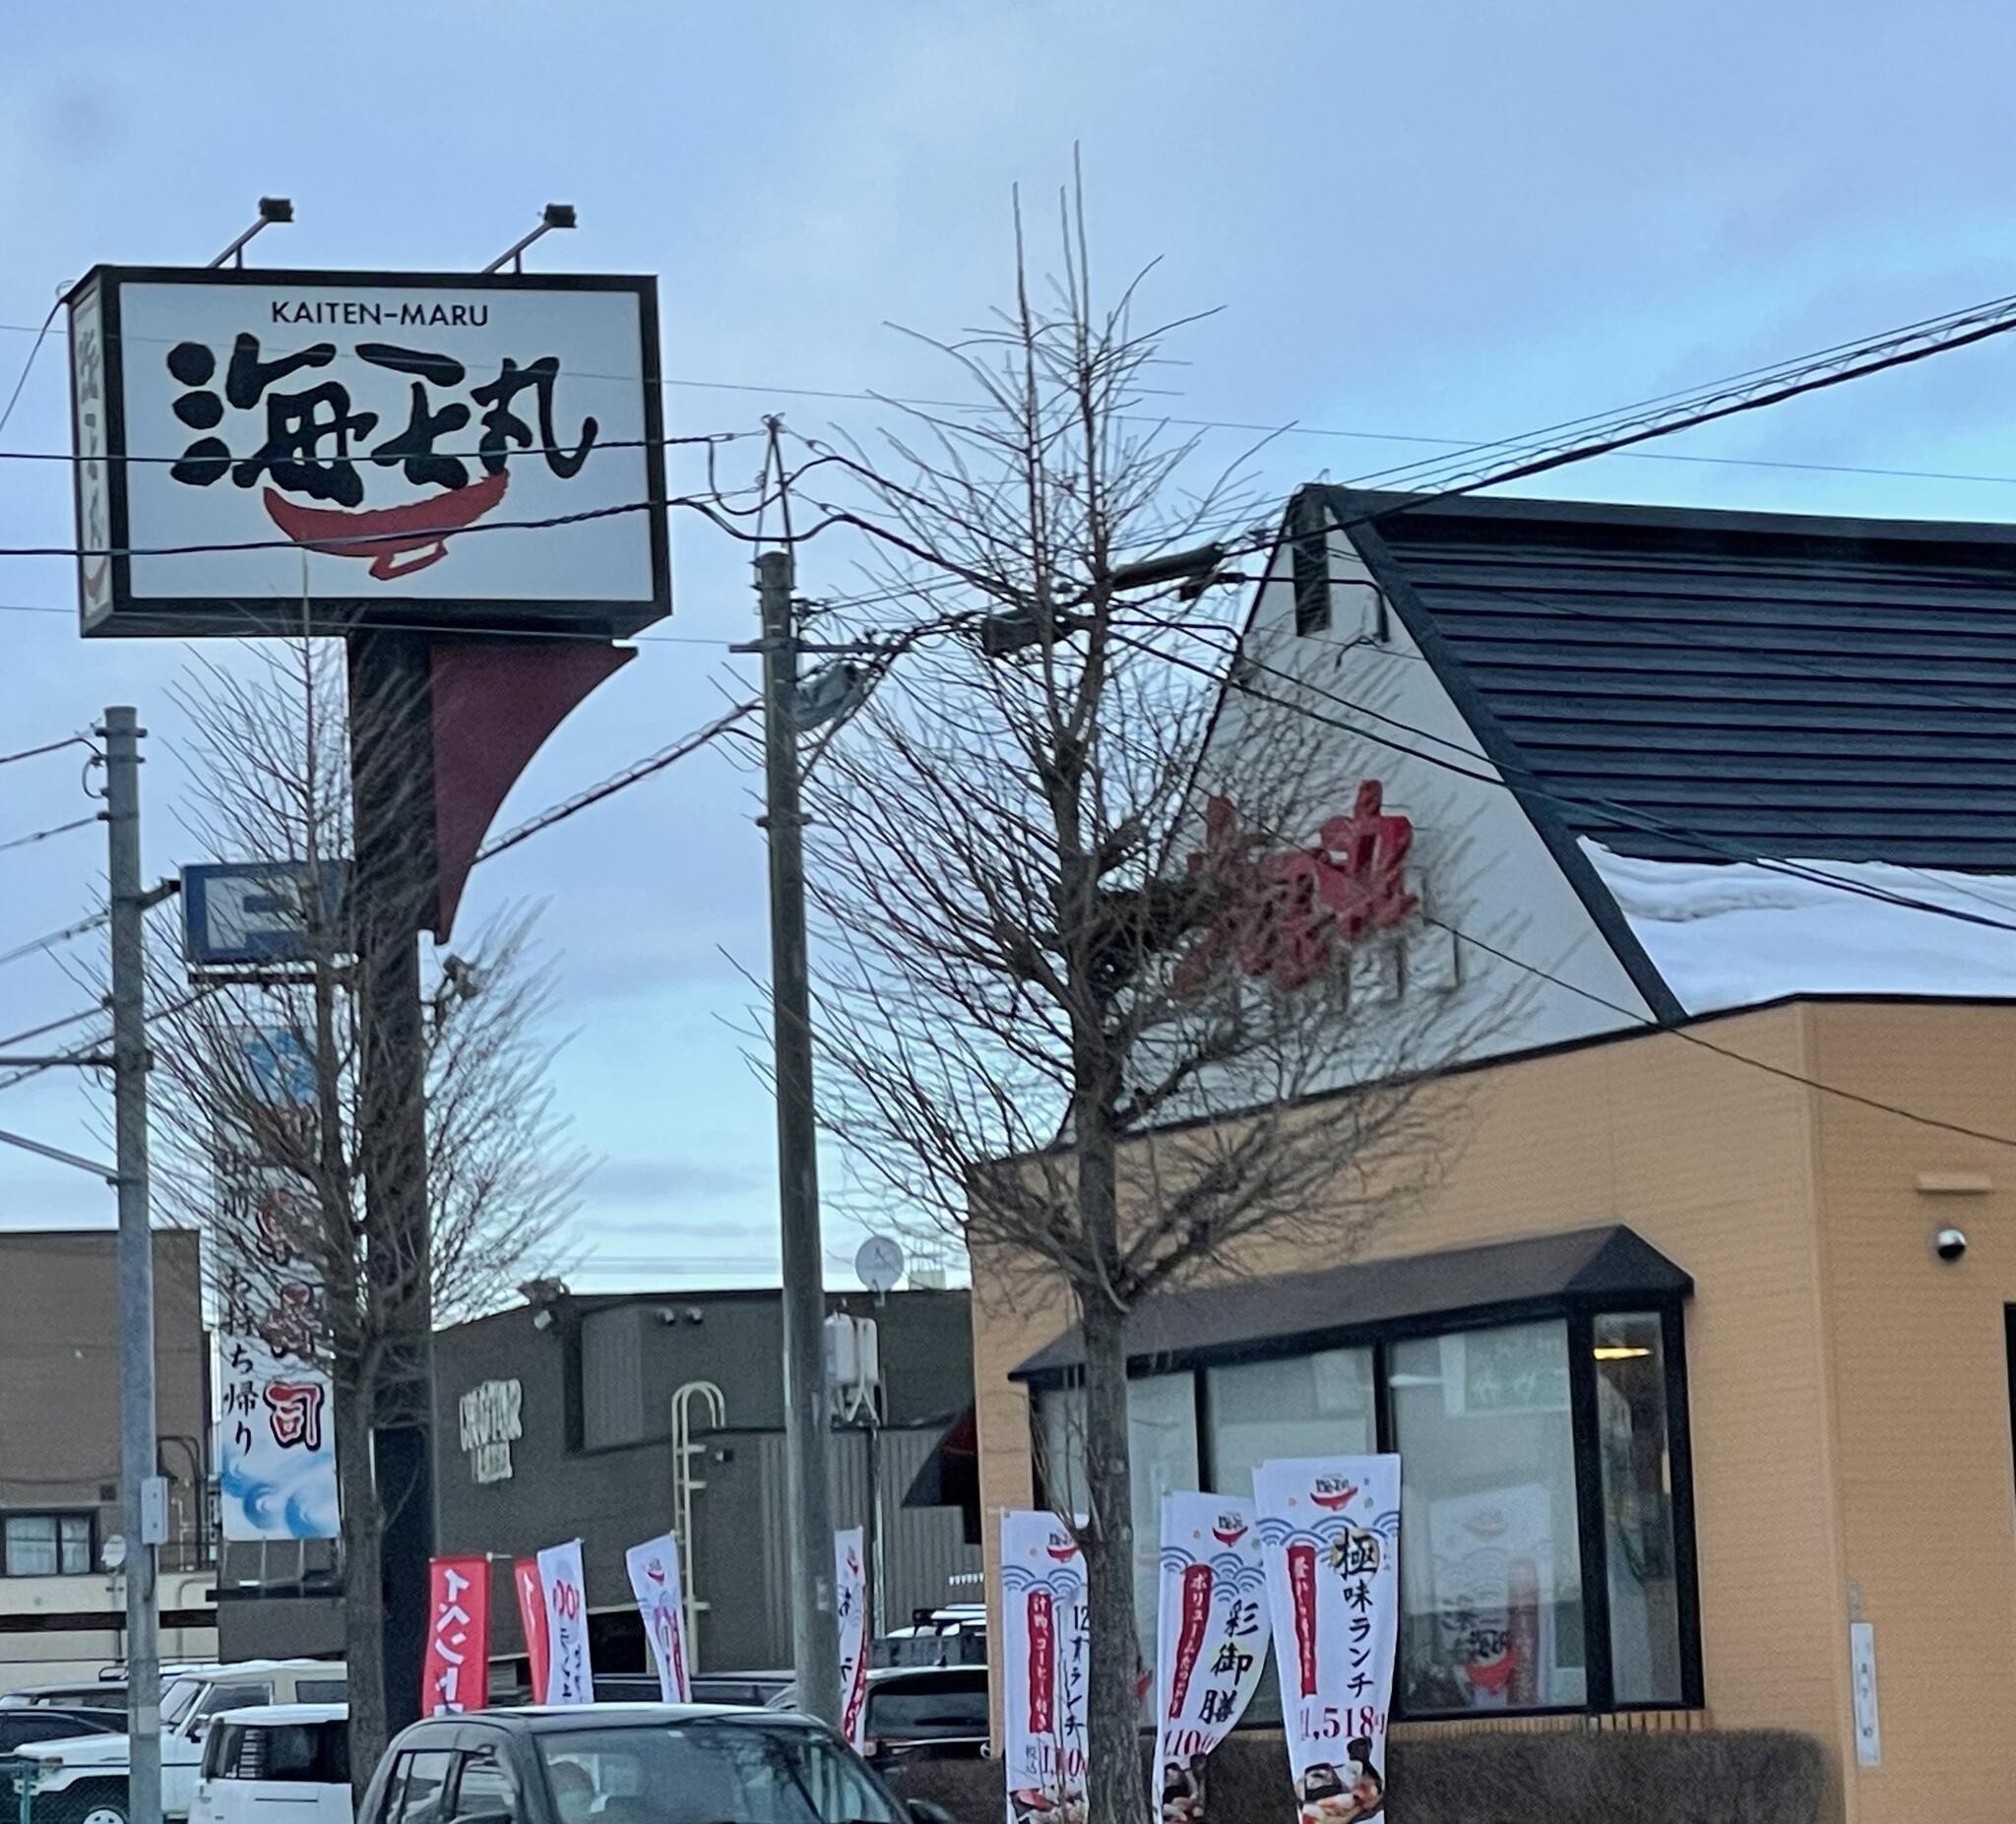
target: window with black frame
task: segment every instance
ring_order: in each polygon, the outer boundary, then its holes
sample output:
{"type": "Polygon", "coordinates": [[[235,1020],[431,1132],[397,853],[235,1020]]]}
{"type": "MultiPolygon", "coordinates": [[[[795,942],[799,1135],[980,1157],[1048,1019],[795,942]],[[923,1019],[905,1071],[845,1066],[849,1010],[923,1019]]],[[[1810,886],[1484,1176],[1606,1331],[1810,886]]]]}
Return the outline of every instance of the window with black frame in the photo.
{"type": "MultiPolygon", "coordinates": [[[[1402,1457],[1401,1627],[1394,1695],[1396,1715],[1418,1718],[1682,1706],[1701,1703],[1678,1302],[1633,1309],[1562,1308],[1517,1322],[1413,1321],[1350,1345],[1302,1350],[1277,1337],[1250,1359],[1229,1348],[1192,1368],[1138,1377],[1129,1387],[1139,1619],[1146,1658],[1153,1660],[1162,1494],[1189,1486],[1250,1497],[1253,1468],[1270,1459],[1394,1450],[1402,1457]]],[[[1083,1506],[1083,1390],[1055,1373],[1033,1393],[1040,1498],[1060,1510],[1083,1506]]],[[[1271,1670],[1244,1721],[1252,1727],[1279,1721],[1271,1670]]]]}

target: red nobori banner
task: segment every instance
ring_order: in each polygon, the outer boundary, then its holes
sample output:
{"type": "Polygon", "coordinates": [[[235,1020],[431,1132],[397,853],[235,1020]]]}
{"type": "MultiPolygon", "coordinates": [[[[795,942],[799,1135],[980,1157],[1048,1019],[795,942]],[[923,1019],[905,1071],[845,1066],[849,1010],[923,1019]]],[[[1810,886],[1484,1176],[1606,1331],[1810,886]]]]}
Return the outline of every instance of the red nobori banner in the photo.
{"type": "Polygon", "coordinates": [[[1232,1497],[1180,1491],[1164,1497],[1161,1540],[1161,1597],[1157,1681],[1158,1743],[1154,1777],[1164,1824],[1200,1824],[1206,1813],[1206,1759],[1243,1716],[1265,1669],[1270,1632],[1261,1547],[1252,1503],[1232,1497]]]}
{"type": "Polygon", "coordinates": [[[490,1570],[485,1557],[455,1557],[430,1560],[429,1625],[424,1653],[422,1698],[423,1714],[429,1717],[484,1708],[488,1693],[490,1570]]]}
{"type": "Polygon", "coordinates": [[[1090,1672],[1085,1569],[1080,1551],[1067,1527],[1051,1513],[1014,1510],[1002,1514],[1002,1556],[1004,1741],[1008,1824],[1082,1824],[1085,1815],[1087,1693],[1090,1672]]]}
{"type": "Polygon", "coordinates": [[[525,1558],[515,1562],[513,1579],[527,1652],[532,1699],[535,1704],[543,1705],[547,1700],[549,1677],[549,1637],[545,1600],[538,1563],[536,1558],[525,1558]]]}
{"type": "Polygon", "coordinates": [[[1302,1824],[1351,1824],[1383,1812],[1385,1748],[1399,1613],[1400,1458],[1386,1455],[1270,1462],[1255,1470],[1255,1506],[1281,1670],[1283,1721],[1302,1824]]]}

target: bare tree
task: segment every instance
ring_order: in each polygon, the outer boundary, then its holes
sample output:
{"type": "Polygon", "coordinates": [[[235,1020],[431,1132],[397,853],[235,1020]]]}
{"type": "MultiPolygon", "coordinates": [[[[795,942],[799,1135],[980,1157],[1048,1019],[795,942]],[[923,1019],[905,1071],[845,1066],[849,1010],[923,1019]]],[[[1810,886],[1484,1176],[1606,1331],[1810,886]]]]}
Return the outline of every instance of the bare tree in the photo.
{"type": "Polygon", "coordinates": [[[1199,450],[1152,421],[1143,388],[1167,328],[1137,328],[1133,286],[1109,310],[1096,304],[1079,199],[1062,209],[1062,277],[1039,298],[1018,248],[1018,295],[990,326],[942,346],[975,390],[973,409],[923,414],[879,450],[817,448],[810,471],[851,478],[819,507],[867,534],[886,597],[919,610],[866,710],[816,756],[808,788],[811,890],[819,922],[823,1115],[865,1184],[964,1241],[985,1286],[1067,1291],[1085,1342],[1082,1525],[1090,1604],[1089,1805],[1092,1824],[1122,1824],[1141,1815],[1135,1547],[1128,1463],[1126,1321],[1146,1300],[1199,1277],[1233,1272],[1255,1243],[1345,1253],[1385,1214],[1424,1147],[1425,1105],[1402,1085],[1425,1021],[1390,993],[1417,912],[1404,825],[1360,793],[1342,742],[1286,699],[1240,705],[1241,726],[1210,738],[1237,638],[1222,547],[1176,557],[1204,540],[1252,547],[1239,463],[1193,483],[1199,450]],[[1311,1100],[1348,1078],[1387,1087],[1311,1100]]]}
{"type": "Polygon", "coordinates": [[[157,950],[153,1003],[158,1206],[208,1232],[210,1270],[284,1255],[319,1294],[313,1349],[332,1378],[343,1535],[352,1768],[365,1781],[386,1744],[381,1534],[403,1491],[380,1485],[373,1467],[374,1405],[391,1350],[402,1348],[415,1308],[448,1323],[492,1307],[513,1286],[549,1268],[555,1231],[575,1203],[586,1161],[567,1141],[544,1085],[546,992],[530,947],[531,917],[515,915],[482,936],[468,957],[436,956],[424,1018],[428,1245],[426,1279],[409,1235],[385,1232],[387,1214],[364,1190],[370,1172],[361,1030],[352,993],[352,942],[342,903],[326,904],[315,883],[323,861],[350,862],[353,789],[350,716],[401,713],[408,705],[346,706],[340,647],[303,641],[262,647],[250,676],[205,664],[178,695],[190,723],[191,831],[219,858],[297,860],[307,864],[297,884],[309,957],[286,970],[187,979],[157,950]],[[299,1059],[312,1081],[301,1094],[277,1093],[274,1075],[299,1059]]]}

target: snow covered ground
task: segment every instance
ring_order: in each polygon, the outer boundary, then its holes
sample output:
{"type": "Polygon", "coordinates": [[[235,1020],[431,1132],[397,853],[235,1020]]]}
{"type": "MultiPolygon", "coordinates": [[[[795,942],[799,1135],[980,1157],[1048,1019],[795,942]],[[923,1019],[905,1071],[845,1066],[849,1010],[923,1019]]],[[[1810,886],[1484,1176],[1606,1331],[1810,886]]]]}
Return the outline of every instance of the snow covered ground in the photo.
{"type": "Polygon", "coordinates": [[[1581,844],[1638,938],[1683,1007],[1695,1014],[1759,1003],[1801,992],[2016,998],[2016,930],[1970,923],[1779,871],[1791,868],[2016,926],[2016,878],[1835,861],[1789,861],[1774,864],[1651,861],[1618,855],[1587,840],[1581,844]]]}

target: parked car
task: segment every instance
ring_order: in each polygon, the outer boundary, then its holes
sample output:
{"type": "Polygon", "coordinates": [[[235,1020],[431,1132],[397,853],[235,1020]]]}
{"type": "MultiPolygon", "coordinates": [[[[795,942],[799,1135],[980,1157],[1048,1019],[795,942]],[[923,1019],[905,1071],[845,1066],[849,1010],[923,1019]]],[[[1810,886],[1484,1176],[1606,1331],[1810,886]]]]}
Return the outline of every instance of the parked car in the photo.
{"type": "MultiPolygon", "coordinates": [[[[327,1703],[346,1700],[346,1672],[341,1664],[301,1660],[241,1663],[182,1673],[164,1686],[160,1716],[161,1795],[164,1818],[180,1821],[189,1817],[209,1728],[220,1712],[272,1703],[327,1703]]],[[[20,1752],[24,1778],[32,1778],[33,1791],[27,1824],[128,1824],[130,1748],[124,1730],[30,1744],[20,1752]]]]}
{"type": "MultiPolygon", "coordinates": [[[[921,1759],[978,1759],[986,1753],[990,1737],[989,1686],[986,1667],[881,1667],[870,1669],[865,1703],[864,1753],[872,1765],[885,1771],[921,1759]]],[[[773,1711],[795,1711],[797,1700],[794,1686],[771,1701],[773,1711]]]]}
{"type": "Polygon", "coordinates": [[[19,1815],[19,1773],[26,1764],[19,1758],[23,1749],[32,1743],[98,1733],[118,1733],[125,1726],[124,1710],[61,1709],[45,1704],[25,1704],[0,1711],[0,1824],[12,1824],[19,1815]]]}
{"type": "Polygon", "coordinates": [[[598,1705],[587,1708],[488,1711],[422,1721],[398,1735],[371,1780],[358,1824],[954,1824],[948,1812],[924,1801],[903,1804],[868,1767],[820,1724],[793,1715],[736,1708],[598,1705]]]}
{"type": "Polygon", "coordinates": [[[123,1680],[94,1680],[30,1687],[0,1695],[0,1713],[27,1708],[60,1708],[124,1714],[127,1702],[127,1686],[123,1680]]]}
{"type": "Polygon", "coordinates": [[[982,1666],[987,1662],[986,1612],[983,1604],[951,1604],[935,1609],[914,1611],[911,1626],[892,1629],[875,1642],[871,1663],[878,1666],[914,1667],[982,1666]]]}
{"type": "Polygon", "coordinates": [[[346,1704],[292,1704],[250,1707],[219,1713],[211,1722],[189,1824],[352,1824],[352,1805],[346,1704]]]}

